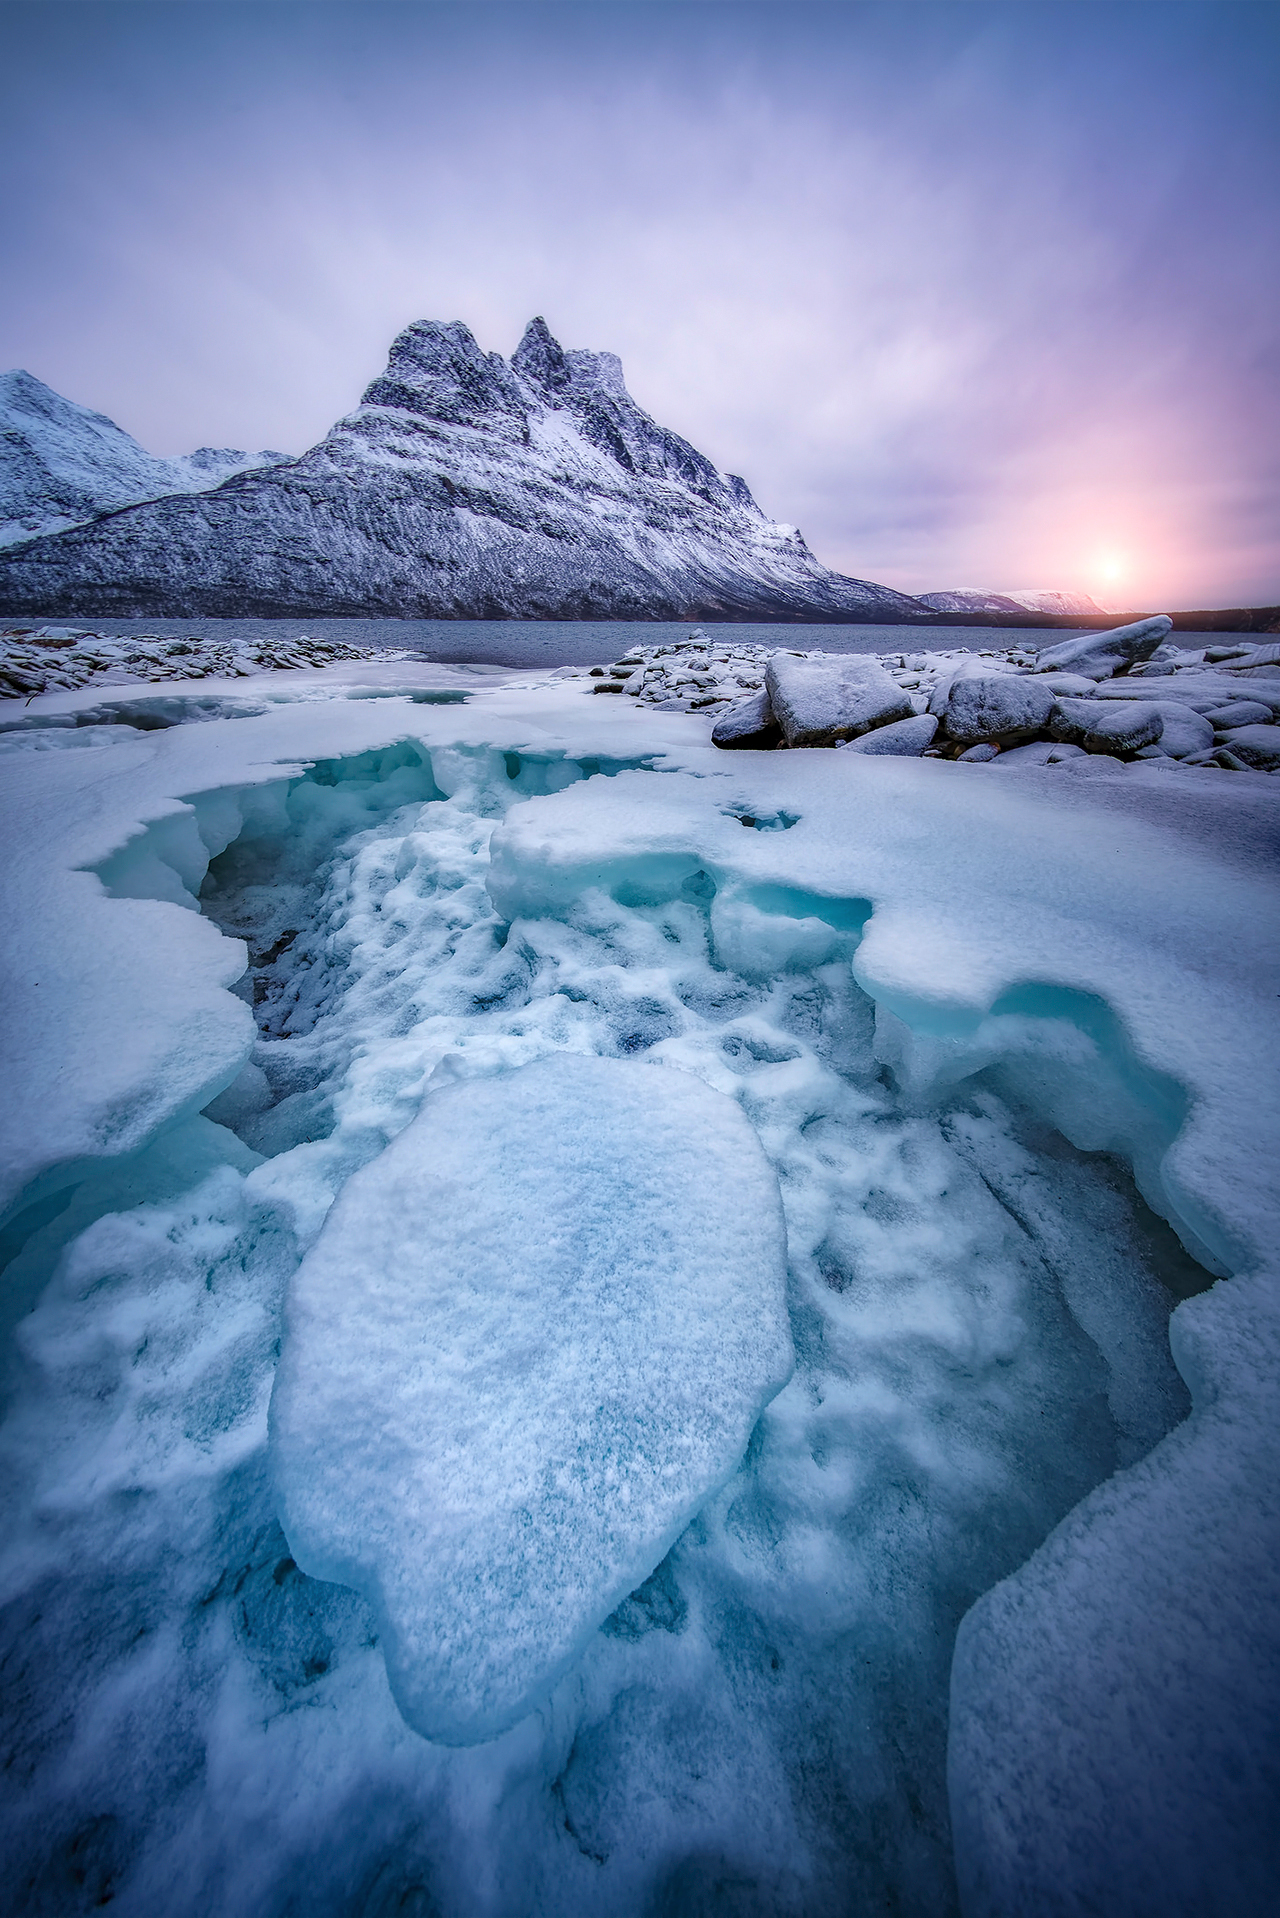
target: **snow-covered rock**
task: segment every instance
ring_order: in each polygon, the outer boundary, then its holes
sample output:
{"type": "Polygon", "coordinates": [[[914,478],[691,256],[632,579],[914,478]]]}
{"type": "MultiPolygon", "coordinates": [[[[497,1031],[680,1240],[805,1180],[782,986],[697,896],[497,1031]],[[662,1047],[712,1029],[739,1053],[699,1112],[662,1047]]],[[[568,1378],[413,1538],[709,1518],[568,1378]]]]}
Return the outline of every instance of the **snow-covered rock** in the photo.
{"type": "Polygon", "coordinates": [[[1162,727],[1156,743],[1164,754],[1179,759],[1207,751],[1213,745],[1215,729],[1208,719],[1183,702],[1157,699],[1142,702],[1159,715],[1162,727]]]}
{"type": "Polygon", "coordinates": [[[1160,615],[1102,632],[1082,635],[1040,652],[1035,669],[1038,673],[1067,671],[1095,680],[1106,679],[1122,668],[1148,659],[1172,629],[1172,618],[1160,615]]]}
{"type": "Polygon", "coordinates": [[[233,474],[280,463],[287,456],[269,452],[252,453],[204,447],[189,455],[166,458],[152,456],[109,418],[66,399],[22,369],[0,374],[0,548],[62,530],[139,501],[211,489],[233,474]]]}
{"type": "Polygon", "coordinates": [[[1057,695],[1069,697],[1089,697],[1094,695],[1096,690],[1096,682],[1081,674],[1055,672],[1046,674],[1043,682],[1051,692],[1057,695]]]}
{"type": "Polygon", "coordinates": [[[1132,753],[1159,740],[1163,729],[1162,717],[1153,703],[1137,700],[1101,702],[1072,699],[1062,699],[1055,702],[1047,728],[1054,738],[1083,746],[1086,751],[1105,754],[1132,753]]]}
{"type": "Polygon", "coordinates": [[[863,655],[829,655],[799,656],[779,651],[771,656],[766,671],[766,686],[771,706],[788,747],[833,746],[882,725],[913,715],[910,696],[893,680],[876,659],[863,655]]]}
{"type": "Polygon", "coordinates": [[[931,711],[940,719],[950,739],[968,746],[984,741],[1020,742],[1043,730],[1054,708],[1055,696],[1048,688],[1033,678],[1004,673],[962,672],[931,701],[931,711]]]}
{"type": "Polygon", "coordinates": [[[913,757],[920,757],[933,741],[938,725],[937,719],[932,714],[921,714],[886,724],[845,743],[838,750],[862,754],[913,757]]]}
{"type": "Polygon", "coordinates": [[[1273,717],[1271,709],[1259,702],[1250,700],[1240,700],[1228,704],[1211,708],[1204,716],[1215,730],[1225,730],[1238,726],[1270,723],[1273,717]]]}
{"type": "Polygon", "coordinates": [[[1247,765],[1269,771],[1280,769],[1280,727],[1273,724],[1250,724],[1231,728],[1223,733],[1223,742],[1227,748],[1247,765]]]}
{"type": "Polygon", "coordinates": [[[267,471],[238,474],[207,493],[134,506],[103,522],[51,536],[0,559],[0,606],[11,612],[286,616],[323,613],[433,617],[851,617],[890,621],[921,616],[920,603],[887,588],[833,574],[812,556],[798,530],[769,521],[737,476],[722,474],[687,442],[659,426],[631,400],[613,354],[562,350],[541,320],[534,320],[510,362],[482,351],[465,325],[419,321],[394,341],[387,369],[367,390],[359,407],[304,456],[267,471]]]}
{"type": "Polygon", "coordinates": [[[736,704],[717,721],[712,733],[713,744],[724,749],[769,749],[777,745],[781,738],[781,729],[774,716],[767,692],[761,691],[736,704]]]}

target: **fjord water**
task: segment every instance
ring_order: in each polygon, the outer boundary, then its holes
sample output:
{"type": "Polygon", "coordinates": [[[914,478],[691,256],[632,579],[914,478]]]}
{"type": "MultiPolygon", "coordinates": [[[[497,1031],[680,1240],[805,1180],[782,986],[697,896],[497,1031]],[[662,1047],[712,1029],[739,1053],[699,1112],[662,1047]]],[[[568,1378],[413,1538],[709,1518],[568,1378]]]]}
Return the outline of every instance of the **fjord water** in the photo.
{"type": "MultiPolygon", "coordinates": [[[[587,665],[616,659],[631,648],[687,641],[697,622],[484,620],[408,620],[377,618],[216,619],[153,617],[146,619],[101,619],[90,622],[93,630],[118,635],[160,634],[287,643],[305,635],[376,649],[401,648],[440,663],[478,663],[517,668],[587,665]]],[[[964,645],[975,652],[985,647],[1041,646],[1052,642],[1053,629],[889,624],[716,623],[701,628],[713,641],[845,653],[937,651],[964,645]]]]}

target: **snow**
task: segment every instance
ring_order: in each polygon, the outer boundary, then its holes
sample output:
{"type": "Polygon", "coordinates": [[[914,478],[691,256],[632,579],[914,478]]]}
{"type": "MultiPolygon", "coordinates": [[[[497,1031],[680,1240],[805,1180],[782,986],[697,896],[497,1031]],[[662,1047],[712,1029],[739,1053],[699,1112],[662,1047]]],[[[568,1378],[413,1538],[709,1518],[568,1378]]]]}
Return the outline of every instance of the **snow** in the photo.
{"type": "MultiPolygon", "coordinates": [[[[8,1746],[0,1819],[11,1879],[29,1908],[180,1914],[406,1912],[481,1915],[836,1910],[1263,1913],[1274,1881],[1274,1725],[1280,1690],[1275,1571],[1277,1313],[1275,779],[1057,750],[1091,776],[1003,753],[988,765],[838,751],[720,753],[709,741],[717,709],[663,710],[665,698],[592,696],[590,676],[493,676],[391,661],[33,698],[0,758],[8,977],[2,1155],[9,1204],[1,1568],[8,1746]],[[695,1365],[718,1437],[660,1520],[644,1498],[532,1530],[565,1577],[541,1607],[510,1585],[507,1548],[473,1557],[511,1603],[430,1605],[448,1570],[411,1547],[418,1512],[351,1442],[401,1412],[419,1463],[451,1431],[468,1525],[504,1431],[537,1432],[522,1465],[566,1443],[516,1346],[533,1336],[557,1380],[582,1376],[545,1302],[558,1254],[539,1223],[559,1193],[585,1250],[645,1219],[739,1293],[709,1331],[700,1295],[654,1261],[632,1303],[660,1321],[664,1364],[641,1337],[626,1389],[668,1435],[695,1365]],[[527,1254],[492,1313],[478,1431],[436,1401],[373,1307],[400,1299],[441,1367],[471,1239],[527,1254]],[[763,1276],[777,1191],[786,1221],[789,1383],[763,1276]],[[564,1090],[583,1071],[652,1096],[654,1118],[627,1130],[603,1089],[586,1109],[564,1090]],[[533,1646],[486,1721],[476,1673],[533,1646]],[[552,1124],[519,1124],[520,1085],[548,1086],[552,1124]],[[332,1385],[348,1365],[360,1392],[336,1437],[332,1385]],[[431,1662],[454,1621],[468,1633],[466,1658],[431,1662]],[[592,1175],[585,1194],[565,1170],[575,1140],[592,1175]],[[608,1553],[641,1506],[635,1554],[608,1553]],[[401,1668],[409,1620],[427,1643],[401,1668]],[[378,1581],[411,1579],[398,1610],[378,1581]],[[274,1461],[267,1408],[281,1376],[274,1461]]],[[[1270,683],[1194,667],[1157,680],[1220,700],[1270,683]]],[[[914,657],[883,669],[926,697],[950,662],[914,657]]]]}
{"type": "Polygon", "coordinates": [[[471,1744],[517,1722],[548,1694],[613,1610],[658,1567],[676,1537],[738,1465],[757,1417],[794,1369],[785,1305],[786,1235],[776,1177],[739,1106],[686,1072],[559,1053],[496,1077],[432,1090],[415,1121],[348,1183],[291,1286],[288,1330],[273,1402],[274,1453],[286,1535],[303,1570],[365,1591],[379,1616],[393,1690],[406,1718],[428,1738],[471,1744]]]}

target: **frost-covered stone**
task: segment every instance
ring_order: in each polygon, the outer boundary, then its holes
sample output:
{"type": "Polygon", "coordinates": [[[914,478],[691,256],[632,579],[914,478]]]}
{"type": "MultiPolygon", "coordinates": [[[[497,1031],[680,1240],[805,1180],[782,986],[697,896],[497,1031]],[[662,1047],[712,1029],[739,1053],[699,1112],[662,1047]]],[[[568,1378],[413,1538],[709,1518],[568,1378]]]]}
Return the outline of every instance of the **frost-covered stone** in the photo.
{"type": "Polygon", "coordinates": [[[1148,701],[1099,702],[1067,699],[1055,702],[1048,729],[1056,739],[1077,744],[1092,753],[1130,753],[1160,740],[1164,722],[1157,708],[1148,701]]]}
{"type": "Polygon", "coordinates": [[[1255,700],[1240,700],[1210,710],[1204,715],[1216,730],[1225,730],[1238,726],[1270,723],[1274,716],[1270,708],[1255,700]]]}
{"type": "Polygon", "coordinates": [[[1034,679],[1002,673],[960,673],[930,706],[939,715],[949,738],[965,745],[992,740],[1016,742],[1034,735],[1045,726],[1054,708],[1055,694],[1034,679]]]}
{"type": "Polygon", "coordinates": [[[365,1591],[381,1616],[390,1680],[404,1715],[429,1739],[468,1744],[497,1734],[538,1704],[612,1610],[653,1571],[683,1527],[739,1462],[756,1419],[794,1364],[785,1302],[786,1235],[776,1178],[738,1105],[687,1073],[640,1063],[558,1054],[499,1077],[445,1087],[375,1161],[350,1180],[294,1282],[273,1414],[276,1472],[290,1547],[306,1571],[365,1591]]]}
{"type": "Polygon", "coordinates": [[[876,659],[863,655],[823,655],[804,657],[775,652],[766,668],[766,686],[771,706],[788,747],[834,746],[887,723],[914,716],[910,694],[898,686],[876,659]]]}
{"type": "Polygon", "coordinates": [[[712,733],[713,744],[724,749],[771,749],[781,741],[781,730],[771,708],[767,694],[762,691],[734,706],[717,721],[712,733]]]}
{"type": "Polygon", "coordinates": [[[1058,672],[1045,674],[1043,682],[1055,696],[1070,697],[1088,697],[1095,693],[1095,682],[1089,678],[1080,674],[1058,672]]]}
{"type": "Polygon", "coordinates": [[[1104,632],[1082,635],[1040,652],[1035,669],[1038,673],[1067,671],[1094,680],[1106,679],[1121,668],[1149,658],[1172,629],[1172,619],[1166,615],[1159,615],[1104,632]]]}
{"type": "Polygon", "coordinates": [[[1227,748],[1248,766],[1268,771],[1280,768],[1280,727],[1267,724],[1253,724],[1234,728],[1224,732],[1223,741],[1227,748]]]}
{"type": "Polygon", "coordinates": [[[1057,758],[1065,749],[1051,741],[1037,740],[1004,749],[998,756],[998,762],[1001,768],[1042,766],[1057,758]]]}
{"type": "Polygon", "coordinates": [[[920,757],[932,742],[937,730],[938,721],[933,715],[925,714],[893,722],[864,734],[846,743],[838,750],[875,756],[920,757]]]}
{"type": "Polygon", "coordinates": [[[999,747],[990,741],[982,741],[966,749],[957,756],[958,763],[988,763],[996,760],[999,756],[999,747]]]}
{"type": "Polygon", "coordinates": [[[1162,753],[1175,758],[1182,758],[1208,749],[1213,744],[1214,728],[1210,721],[1182,702],[1166,701],[1157,698],[1148,703],[1159,714],[1162,724],[1157,743],[1162,753]]]}

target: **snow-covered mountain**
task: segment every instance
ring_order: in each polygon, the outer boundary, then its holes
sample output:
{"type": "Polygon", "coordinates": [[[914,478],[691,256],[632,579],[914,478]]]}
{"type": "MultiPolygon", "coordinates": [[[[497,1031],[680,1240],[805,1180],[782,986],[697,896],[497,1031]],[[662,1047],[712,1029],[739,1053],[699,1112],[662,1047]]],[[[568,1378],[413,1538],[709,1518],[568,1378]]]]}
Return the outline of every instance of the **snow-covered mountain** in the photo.
{"type": "Polygon", "coordinates": [[[112,420],[62,397],[28,372],[18,369],[0,375],[0,547],[79,525],[113,509],[166,495],[193,493],[216,485],[233,473],[274,463],[287,457],[277,453],[201,448],[190,455],[163,459],[150,454],[112,420]]]}
{"type": "Polygon", "coordinates": [[[1105,616],[1104,611],[1087,594],[1038,589],[1020,589],[1004,592],[995,592],[976,589],[955,589],[918,595],[921,603],[937,612],[1014,612],[1025,611],[1067,615],[1076,614],[1105,616]]]}
{"type": "Polygon", "coordinates": [[[85,526],[39,538],[0,557],[0,602],[9,612],[220,615],[375,614],[412,617],[847,618],[900,620],[923,616],[920,603],[888,588],[834,574],[814,558],[797,529],[768,520],[740,478],[723,474],[683,439],[657,425],[630,397],[614,354],[563,350],[540,318],[532,321],[511,361],[483,352],[462,323],[416,322],[395,341],[386,371],[367,390],[360,405],[301,458],[264,470],[237,473],[208,490],[126,507],[85,526]]]}

